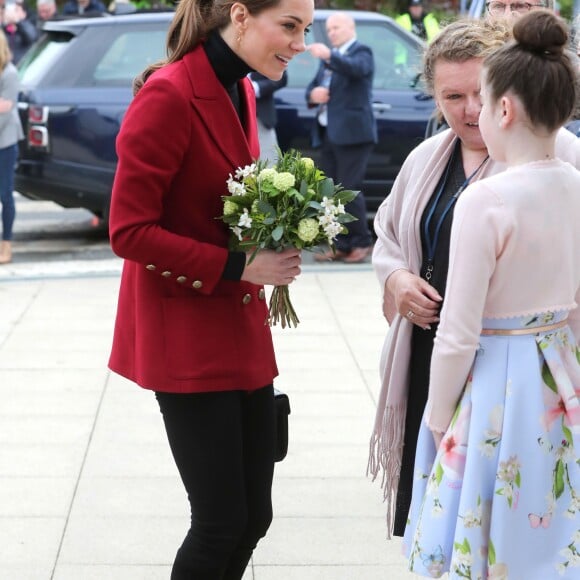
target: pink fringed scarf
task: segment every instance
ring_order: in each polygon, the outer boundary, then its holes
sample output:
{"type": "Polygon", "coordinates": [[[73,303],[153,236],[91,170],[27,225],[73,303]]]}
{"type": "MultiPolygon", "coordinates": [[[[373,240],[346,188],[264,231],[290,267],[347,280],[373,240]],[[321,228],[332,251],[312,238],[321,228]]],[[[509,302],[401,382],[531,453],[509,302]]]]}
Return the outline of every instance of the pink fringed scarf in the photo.
{"type": "Polygon", "coordinates": [[[408,376],[410,349],[411,324],[398,315],[393,322],[383,349],[381,358],[382,380],[382,387],[377,407],[374,429],[371,437],[367,472],[374,482],[382,470],[381,488],[386,506],[387,539],[391,539],[394,523],[395,503],[400,473],[403,448],[408,386],[408,376]],[[388,387],[388,382],[404,388],[388,387]],[[394,370],[397,377],[396,382],[391,374],[394,370]],[[393,359],[397,359],[397,364],[393,365],[393,359]],[[407,340],[402,335],[409,335],[407,340]]]}
{"type": "MultiPolygon", "coordinates": [[[[402,168],[388,197],[378,210],[375,219],[375,230],[377,238],[373,253],[373,265],[383,290],[387,279],[395,270],[403,269],[418,273],[420,269],[420,218],[425,207],[453,149],[455,134],[447,130],[423,143],[411,153],[402,168]]],[[[381,486],[387,506],[387,537],[391,539],[393,531],[396,495],[400,474],[403,447],[408,388],[412,325],[409,321],[397,314],[394,304],[389,304],[389,310],[394,315],[388,317],[391,323],[382,351],[380,365],[382,386],[378,403],[374,428],[371,438],[367,473],[374,481],[382,470],[381,486]]]]}

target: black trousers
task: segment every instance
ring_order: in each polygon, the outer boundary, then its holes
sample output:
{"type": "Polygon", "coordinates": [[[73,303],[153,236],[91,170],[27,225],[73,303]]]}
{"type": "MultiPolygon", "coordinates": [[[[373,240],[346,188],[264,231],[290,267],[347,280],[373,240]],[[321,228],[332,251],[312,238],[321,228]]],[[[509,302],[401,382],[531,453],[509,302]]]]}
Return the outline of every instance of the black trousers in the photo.
{"type": "Polygon", "coordinates": [[[368,161],[374,147],[372,143],[349,145],[336,145],[328,140],[326,129],[321,127],[322,146],[319,155],[319,163],[321,170],[337,184],[339,183],[346,189],[360,191],[353,201],[347,203],[344,209],[358,219],[347,224],[348,234],[341,234],[337,236],[335,243],[337,249],[347,253],[356,248],[366,248],[372,244],[372,237],[368,224],[366,202],[362,189],[368,161]]]}
{"type": "Polygon", "coordinates": [[[170,580],[241,580],[257,542],[266,534],[272,520],[271,490],[274,466],[274,410],[273,387],[270,385],[251,393],[237,391],[191,394],[156,393],[172,453],[186,490],[191,508],[191,526],[176,556],[170,580]]]}

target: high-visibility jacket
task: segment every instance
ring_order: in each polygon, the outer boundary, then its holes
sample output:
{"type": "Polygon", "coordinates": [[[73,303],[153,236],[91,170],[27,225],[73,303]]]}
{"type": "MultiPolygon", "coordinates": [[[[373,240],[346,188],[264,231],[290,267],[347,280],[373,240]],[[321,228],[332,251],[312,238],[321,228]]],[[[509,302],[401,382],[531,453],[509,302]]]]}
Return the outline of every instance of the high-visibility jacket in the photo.
{"type": "MultiPolygon", "coordinates": [[[[425,28],[426,36],[426,40],[429,42],[437,35],[440,29],[438,21],[433,14],[429,13],[423,17],[423,24],[425,28]]],[[[403,28],[409,31],[412,31],[412,20],[410,14],[407,12],[396,17],[396,22],[403,28]]]]}

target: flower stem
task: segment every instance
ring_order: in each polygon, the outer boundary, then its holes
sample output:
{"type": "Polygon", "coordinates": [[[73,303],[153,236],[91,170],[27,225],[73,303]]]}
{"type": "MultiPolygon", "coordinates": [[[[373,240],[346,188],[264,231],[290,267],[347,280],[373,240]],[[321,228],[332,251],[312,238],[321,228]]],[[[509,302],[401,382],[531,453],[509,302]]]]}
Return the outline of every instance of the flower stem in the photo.
{"type": "Polygon", "coordinates": [[[275,326],[279,322],[284,329],[287,326],[292,326],[297,327],[299,320],[295,310],[291,302],[289,294],[289,287],[286,285],[282,286],[275,286],[272,292],[269,305],[269,313],[268,324],[271,326],[275,326]]]}

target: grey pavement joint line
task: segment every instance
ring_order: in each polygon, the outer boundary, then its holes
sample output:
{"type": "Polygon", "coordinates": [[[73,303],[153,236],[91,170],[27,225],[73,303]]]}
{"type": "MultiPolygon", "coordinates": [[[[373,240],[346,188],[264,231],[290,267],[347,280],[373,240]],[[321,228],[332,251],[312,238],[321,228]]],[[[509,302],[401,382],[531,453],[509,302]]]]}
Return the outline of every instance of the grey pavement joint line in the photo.
{"type": "Polygon", "coordinates": [[[20,323],[22,321],[42,290],[42,285],[38,287],[38,288],[31,297],[27,305],[22,311],[16,320],[11,324],[9,329],[4,336],[0,336],[0,349],[12,334],[20,323]]]}
{"type": "Polygon", "coordinates": [[[56,553],[53,568],[51,573],[50,580],[54,580],[63,544],[66,534],[71,514],[77,495],[78,489],[94,434],[97,422],[100,416],[101,409],[108,386],[111,373],[109,370],[100,396],[95,415],[82,460],[71,498],[70,504],[68,508],[63,528],[62,533],[56,553]]]}

